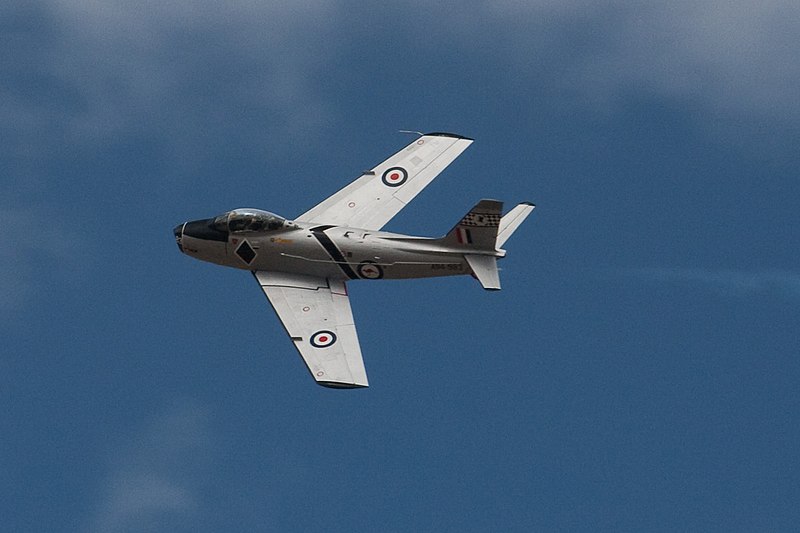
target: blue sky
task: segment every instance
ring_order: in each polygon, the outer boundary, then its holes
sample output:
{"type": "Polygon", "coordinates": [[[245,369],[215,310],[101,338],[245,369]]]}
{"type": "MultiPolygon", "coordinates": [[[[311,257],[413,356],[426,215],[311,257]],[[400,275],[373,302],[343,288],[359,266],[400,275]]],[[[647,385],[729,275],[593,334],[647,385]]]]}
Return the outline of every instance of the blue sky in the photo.
{"type": "Polygon", "coordinates": [[[410,1],[371,7],[354,2],[10,1],[0,7],[0,334],[0,529],[11,531],[314,531],[789,530],[800,521],[798,506],[800,240],[798,233],[800,102],[800,10],[795,2],[606,2],[467,2],[452,6],[410,1]],[[536,202],[537,210],[507,244],[500,293],[485,293],[472,278],[349,284],[371,388],[342,392],[315,386],[250,275],[190,260],[176,249],[170,229],[177,223],[243,206],[260,207],[292,218],[409,142],[399,129],[458,132],[477,141],[390,224],[391,231],[434,236],[442,234],[480,198],[536,202]]]}

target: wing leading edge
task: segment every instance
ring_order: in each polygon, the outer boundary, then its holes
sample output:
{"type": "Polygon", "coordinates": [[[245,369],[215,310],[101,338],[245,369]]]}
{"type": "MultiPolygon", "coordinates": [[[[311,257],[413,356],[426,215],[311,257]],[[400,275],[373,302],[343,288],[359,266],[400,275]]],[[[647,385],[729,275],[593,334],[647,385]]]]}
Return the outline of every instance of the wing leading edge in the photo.
{"type": "Polygon", "coordinates": [[[368,382],[350,305],[344,282],[302,275],[255,271],[254,275],[278,316],[316,382],[323,386],[339,388],[368,387],[368,382]]]}
{"type": "Polygon", "coordinates": [[[379,230],[387,223],[472,143],[472,139],[448,133],[429,133],[422,136],[336,193],[298,217],[299,221],[330,224],[375,230],[379,230]]]}

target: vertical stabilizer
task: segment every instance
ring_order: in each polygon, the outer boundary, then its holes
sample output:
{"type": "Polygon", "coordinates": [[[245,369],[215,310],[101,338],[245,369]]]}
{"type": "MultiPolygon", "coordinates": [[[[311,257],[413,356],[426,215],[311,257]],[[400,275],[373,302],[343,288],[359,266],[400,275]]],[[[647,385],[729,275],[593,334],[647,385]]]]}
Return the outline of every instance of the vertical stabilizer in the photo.
{"type": "Polygon", "coordinates": [[[465,258],[477,279],[486,290],[500,290],[501,288],[497,263],[497,257],[489,255],[483,255],[465,254],[465,258]]]}
{"type": "Polygon", "coordinates": [[[469,249],[494,251],[500,223],[503,203],[495,200],[483,199],[476,204],[442,240],[442,244],[469,249]]]}

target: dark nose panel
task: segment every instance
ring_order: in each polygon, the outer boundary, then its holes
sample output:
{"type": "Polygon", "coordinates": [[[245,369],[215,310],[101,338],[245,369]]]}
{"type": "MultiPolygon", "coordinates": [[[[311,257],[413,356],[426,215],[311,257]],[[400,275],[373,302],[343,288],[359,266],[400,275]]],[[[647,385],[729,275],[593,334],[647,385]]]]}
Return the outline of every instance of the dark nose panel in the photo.
{"type": "Polygon", "coordinates": [[[228,238],[228,231],[219,231],[211,226],[212,219],[205,219],[185,223],[183,230],[183,235],[200,239],[227,242],[228,238]]]}

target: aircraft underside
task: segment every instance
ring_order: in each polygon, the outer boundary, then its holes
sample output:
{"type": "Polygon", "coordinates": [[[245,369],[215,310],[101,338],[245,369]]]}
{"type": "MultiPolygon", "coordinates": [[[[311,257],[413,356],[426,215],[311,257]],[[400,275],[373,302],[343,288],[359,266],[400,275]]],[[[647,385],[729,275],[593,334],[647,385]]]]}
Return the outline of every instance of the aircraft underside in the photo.
{"type": "Polygon", "coordinates": [[[233,210],[213,218],[189,221],[174,228],[175,241],[182,252],[197,259],[252,272],[260,287],[269,300],[315,381],[322,386],[337,388],[367,387],[368,382],[345,283],[352,280],[408,279],[472,274],[486,290],[500,290],[497,260],[505,256],[502,246],[535,207],[524,202],[503,215],[502,202],[486,199],[479,202],[442,238],[423,238],[384,232],[380,229],[472,143],[471,139],[449,133],[432,133],[421,136],[406,147],[294,220],[288,220],[269,212],[249,208],[233,210]]]}

